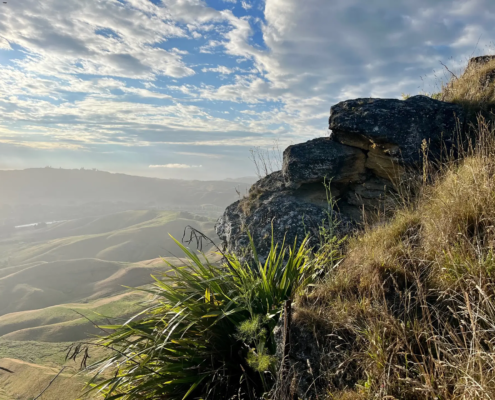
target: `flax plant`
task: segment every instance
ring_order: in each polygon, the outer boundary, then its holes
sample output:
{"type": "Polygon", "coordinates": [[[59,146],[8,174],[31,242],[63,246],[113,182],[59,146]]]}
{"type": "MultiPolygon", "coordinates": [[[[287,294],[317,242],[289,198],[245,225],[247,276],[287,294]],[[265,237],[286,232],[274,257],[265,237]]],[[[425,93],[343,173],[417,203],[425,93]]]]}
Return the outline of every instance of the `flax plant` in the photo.
{"type": "Polygon", "coordinates": [[[155,280],[153,287],[147,290],[154,295],[154,300],[144,312],[122,325],[103,327],[113,332],[99,340],[99,344],[116,351],[113,355],[90,366],[95,373],[90,383],[91,391],[99,391],[106,400],[119,399],[163,399],[180,400],[189,398],[200,399],[254,399],[270,388],[275,350],[273,330],[278,322],[283,304],[311,282],[313,274],[311,264],[306,262],[308,256],[307,239],[301,245],[279,246],[272,242],[270,252],[264,263],[260,262],[251,238],[251,249],[255,258],[248,263],[231,254],[225,254],[222,266],[212,265],[204,255],[193,252],[174,239],[189,261],[187,265],[179,267],[169,264],[171,270],[155,280]],[[251,324],[259,331],[254,335],[246,335],[246,330],[251,324]],[[113,372],[112,378],[102,378],[109,369],[113,372]]]}

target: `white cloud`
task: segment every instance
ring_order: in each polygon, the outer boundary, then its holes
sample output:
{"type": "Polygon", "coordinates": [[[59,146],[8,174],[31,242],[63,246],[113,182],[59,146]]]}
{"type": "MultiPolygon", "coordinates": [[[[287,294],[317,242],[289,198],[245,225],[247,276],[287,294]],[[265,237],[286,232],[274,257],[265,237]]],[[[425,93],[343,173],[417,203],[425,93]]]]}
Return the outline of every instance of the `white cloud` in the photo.
{"type": "Polygon", "coordinates": [[[214,40],[210,40],[207,44],[200,47],[200,53],[213,53],[215,49],[223,45],[222,44],[220,41],[214,40]]]}
{"type": "Polygon", "coordinates": [[[25,147],[31,148],[39,150],[58,150],[58,149],[83,151],[85,146],[74,144],[64,143],[48,142],[50,141],[44,142],[35,141],[31,142],[25,141],[20,141],[5,139],[0,138],[0,143],[7,144],[11,144],[16,146],[25,147]]]}
{"type": "Polygon", "coordinates": [[[217,66],[219,67],[209,68],[204,68],[203,67],[202,72],[217,72],[221,74],[231,74],[237,71],[238,69],[239,68],[232,69],[225,66],[217,66]]]}
{"type": "MultiPolygon", "coordinates": [[[[419,81],[419,77],[439,66],[438,60],[448,61],[449,56],[457,58],[468,58],[481,34],[480,48],[495,32],[494,18],[495,3],[485,0],[441,0],[434,2],[423,0],[412,2],[405,0],[396,1],[382,0],[367,4],[355,0],[330,2],[313,0],[305,2],[303,8],[298,0],[267,0],[265,7],[266,23],[263,28],[265,42],[270,52],[253,51],[252,55],[266,72],[266,77],[271,83],[273,88],[287,88],[294,96],[307,98],[315,95],[325,95],[329,100],[339,98],[339,91],[346,91],[351,87],[363,84],[359,94],[365,96],[385,82],[399,83],[404,79],[413,77],[419,81]],[[460,50],[453,50],[450,46],[460,42],[460,50]],[[377,78],[385,79],[374,84],[369,82],[377,78]],[[464,8],[461,16],[456,10],[460,7],[464,8]],[[407,67],[412,69],[405,75],[403,70],[407,67]],[[366,69],[365,65],[371,65],[372,69],[366,69]]],[[[244,47],[239,53],[249,52],[249,47],[244,47]]]]}
{"type": "Polygon", "coordinates": [[[170,52],[176,54],[185,55],[189,54],[189,52],[185,50],[181,50],[177,48],[173,47],[175,48],[170,49],[170,52]]]}
{"type": "Polygon", "coordinates": [[[12,49],[8,41],[4,38],[0,37],[0,50],[12,50],[12,49]]]}
{"type": "Polygon", "coordinates": [[[179,164],[166,164],[162,165],[149,165],[149,168],[160,168],[179,169],[200,168],[202,168],[202,165],[197,165],[179,164]]]}
{"type": "Polygon", "coordinates": [[[0,118],[4,129],[0,129],[0,141],[9,145],[48,149],[92,149],[118,145],[126,151],[151,151],[152,146],[183,146],[172,151],[182,156],[214,158],[207,152],[189,152],[187,145],[243,147],[269,146],[274,135],[283,135],[284,144],[327,134],[329,107],[337,101],[363,96],[398,97],[401,92],[416,93],[422,89],[420,77],[440,67],[440,59],[457,68],[471,55],[479,39],[478,52],[485,52],[490,38],[495,36],[495,3],[491,0],[378,0],[374,2],[355,0],[267,0],[260,2],[228,0],[216,5],[220,10],[208,7],[205,0],[164,0],[157,2],[146,0],[22,0],[3,8],[0,24],[0,51],[13,61],[0,63],[0,118]],[[244,7],[246,16],[238,17],[234,2],[244,7]],[[252,11],[260,4],[265,18],[260,18],[252,11]]]}
{"type": "Polygon", "coordinates": [[[185,65],[181,58],[184,53],[180,51],[168,51],[156,46],[172,37],[186,37],[187,33],[174,21],[166,18],[166,10],[150,2],[132,1],[123,4],[117,1],[99,2],[95,0],[77,1],[47,0],[41,3],[35,0],[27,0],[20,3],[13,2],[5,9],[0,28],[0,33],[5,39],[26,49],[30,55],[24,60],[17,63],[24,69],[45,75],[82,73],[96,75],[108,75],[131,78],[140,77],[150,79],[157,75],[164,75],[178,78],[194,74],[193,70],[185,65]]]}
{"type": "Polygon", "coordinates": [[[252,8],[252,4],[248,3],[247,2],[243,0],[244,1],[241,1],[242,8],[245,8],[243,9],[248,10],[252,8]]]}

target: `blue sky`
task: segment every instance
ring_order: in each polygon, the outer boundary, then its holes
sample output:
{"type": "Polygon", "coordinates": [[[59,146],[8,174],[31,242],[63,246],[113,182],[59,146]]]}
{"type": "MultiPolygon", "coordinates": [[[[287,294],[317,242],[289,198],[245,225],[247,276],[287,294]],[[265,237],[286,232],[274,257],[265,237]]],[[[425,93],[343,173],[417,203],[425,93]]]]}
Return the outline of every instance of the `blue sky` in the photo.
{"type": "Polygon", "coordinates": [[[470,56],[495,52],[492,41],[495,36],[495,2],[491,0],[375,0],[105,0],[12,0],[0,5],[0,169],[18,169],[32,167],[90,168],[165,178],[216,179],[255,175],[249,151],[253,147],[272,148],[276,142],[281,147],[328,134],[327,123],[330,106],[342,100],[360,97],[400,97],[402,93],[434,92],[446,77],[441,61],[458,72],[470,56]]]}

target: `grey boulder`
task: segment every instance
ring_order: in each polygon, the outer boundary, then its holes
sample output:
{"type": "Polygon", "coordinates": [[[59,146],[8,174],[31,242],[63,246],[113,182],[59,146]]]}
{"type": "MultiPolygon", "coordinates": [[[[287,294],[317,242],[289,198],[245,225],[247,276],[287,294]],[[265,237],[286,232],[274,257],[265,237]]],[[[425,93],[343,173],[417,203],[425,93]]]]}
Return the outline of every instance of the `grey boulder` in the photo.
{"type": "Polygon", "coordinates": [[[284,151],[282,172],[285,180],[288,185],[293,188],[297,188],[303,184],[315,182],[321,182],[325,177],[334,182],[344,182],[346,183],[358,181],[365,172],[365,164],[366,158],[364,152],[359,149],[342,144],[335,141],[328,137],[322,137],[299,144],[290,146],[284,151]]]}
{"type": "Polygon", "coordinates": [[[464,124],[464,111],[460,106],[436,100],[426,96],[418,95],[404,101],[395,99],[377,99],[367,98],[344,101],[332,106],[329,122],[329,127],[332,131],[332,137],[340,143],[360,148],[367,151],[374,150],[377,157],[388,157],[408,165],[416,165],[421,159],[421,151],[423,140],[427,143],[430,151],[437,155],[441,152],[443,146],[449,146],[452,142],[458,123],[464,124]]]}

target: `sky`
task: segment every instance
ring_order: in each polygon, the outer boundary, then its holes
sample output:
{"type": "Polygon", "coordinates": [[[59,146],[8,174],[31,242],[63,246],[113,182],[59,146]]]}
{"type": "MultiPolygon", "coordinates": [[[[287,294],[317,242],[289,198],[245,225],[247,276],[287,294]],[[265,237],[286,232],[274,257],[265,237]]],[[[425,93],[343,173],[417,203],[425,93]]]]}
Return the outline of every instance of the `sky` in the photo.
{"type": "Polygon", "coordinates": [[[441,62],[458,72],[471,56],[495,52],[495,0],[101,0],[9,0],[0,4],[0,169],[21,169],[35,167],[90,168],[146,176],[200,180],[234,178],[256,174],[249,149],[273,149],[327,135],[330,106],[344,100],[362,97],[400,98],[402,93],[414,94],[438,91],[439,82],[449,77],[441,62]]]}

